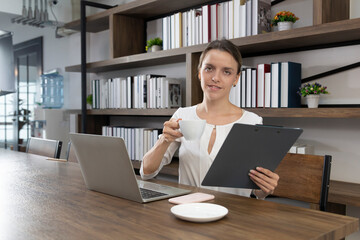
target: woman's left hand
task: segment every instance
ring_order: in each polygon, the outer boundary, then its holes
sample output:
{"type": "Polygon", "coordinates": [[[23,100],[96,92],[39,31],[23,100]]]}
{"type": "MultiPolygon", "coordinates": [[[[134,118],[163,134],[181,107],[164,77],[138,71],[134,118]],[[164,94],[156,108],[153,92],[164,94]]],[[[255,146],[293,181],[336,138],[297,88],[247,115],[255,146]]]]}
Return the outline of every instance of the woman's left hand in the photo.
{"type": "Polygon", "coordinates": [[[249,176],[256,185],[260,187],[260,188],[261,189],[256,191],[256,195],[260,198],[264,198],[269,195],[273,193],[278,184],[279,179],[279,175],[267,169],[260,167],[256,167],[256,170],[250,170],[249,176]]]}

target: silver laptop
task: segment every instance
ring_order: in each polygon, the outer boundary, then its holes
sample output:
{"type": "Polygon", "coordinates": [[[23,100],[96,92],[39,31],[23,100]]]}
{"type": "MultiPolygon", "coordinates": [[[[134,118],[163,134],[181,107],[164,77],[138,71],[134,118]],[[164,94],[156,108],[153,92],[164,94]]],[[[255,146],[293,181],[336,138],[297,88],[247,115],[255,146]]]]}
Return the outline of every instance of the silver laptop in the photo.
{"type": "Polygon", "coordinates": [[[97,135],[70,133],[70,138],[75,150],[86,185],[88,189],[134,201],[144,203],[185,194],[191,192],[188,190],[137,180],[132,163],[130,159],[123,139],[116,137],[109,137],[97,135]]]}

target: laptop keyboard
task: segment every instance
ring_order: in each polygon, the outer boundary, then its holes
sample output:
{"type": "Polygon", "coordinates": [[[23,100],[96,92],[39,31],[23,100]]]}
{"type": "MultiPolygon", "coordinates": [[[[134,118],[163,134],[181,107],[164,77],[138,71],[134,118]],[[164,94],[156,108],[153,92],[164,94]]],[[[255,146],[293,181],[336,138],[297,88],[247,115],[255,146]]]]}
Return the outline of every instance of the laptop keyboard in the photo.
{"type": "Polygon", "coordinates": [[[143,199],[147,199],[161,196],[167,195],[167,194],[151,190],[142,188],[140,188],[140,192],[143,199]]]}

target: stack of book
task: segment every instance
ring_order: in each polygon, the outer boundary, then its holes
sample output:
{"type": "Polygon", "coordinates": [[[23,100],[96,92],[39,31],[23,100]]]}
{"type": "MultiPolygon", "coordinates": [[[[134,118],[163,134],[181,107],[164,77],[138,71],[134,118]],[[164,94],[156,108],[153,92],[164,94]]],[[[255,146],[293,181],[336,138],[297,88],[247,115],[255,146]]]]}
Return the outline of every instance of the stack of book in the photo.
{"type": "Polygon", "coordinates": [[[186,12],[179,12],[167,17],[162,18],[162,29],[163,49],[165,50],[207,43],[214,40],[223,38],[230,39],[254,35],[271,31],[271,0],[234,0],[210,5],[205,5],[197,9],[192,9],[186,12]]]}
{"type": "Polygon", "coordinates": [[[123,127],[117,126],[119,127],[102,126],[102,136],[108,136],[119,137],[123,138],[129,154],[130,159],[142,161],[143,157],[155,144],[161,131],[163,131],[159,129],[143,128],[135,128],[123,127]]]}
{"type": "Polygon", "coordinates": [[[144,75],[131,76],[124,78],[117,78],[92,80],[91,89],[93,96],[92,109],[106,109],[129,108],[175,108],[183,106],[181,97],[183,80],[179,79],[168,78],[158,75],[148,74],[144,75]]]}
{"type": "Polygon", "coordinates": [[[230,92],[230,101],[235,105],[239,107],[246,108],[294,108],[300,107],[301,103],[301,98],[298,92],[301,85],[301,64],[293,62],[275,62],[277,63],[265,64],[258,64],[257,68],[243,67],[241,73],[238,83],[230,92]]]}

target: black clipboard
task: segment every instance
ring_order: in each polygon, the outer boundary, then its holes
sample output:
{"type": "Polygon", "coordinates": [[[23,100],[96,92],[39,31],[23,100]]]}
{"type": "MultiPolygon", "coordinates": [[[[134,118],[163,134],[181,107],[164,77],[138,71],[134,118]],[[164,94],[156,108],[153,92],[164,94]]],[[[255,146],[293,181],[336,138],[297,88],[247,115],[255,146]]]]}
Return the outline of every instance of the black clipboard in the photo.
{"type": "Polygon", "coordinates": [[[202,182],[202,186],[208,186],[229,187],[255,189],[259,188],[250,178],[248,174],[250,170],[259,166],[274,171],[292,146],[304,130],[297,128],[292,128],[275,126],[257,125],[234,124],[202,182]]]}

